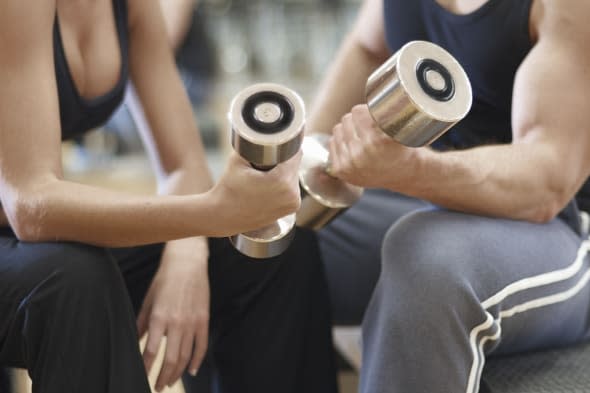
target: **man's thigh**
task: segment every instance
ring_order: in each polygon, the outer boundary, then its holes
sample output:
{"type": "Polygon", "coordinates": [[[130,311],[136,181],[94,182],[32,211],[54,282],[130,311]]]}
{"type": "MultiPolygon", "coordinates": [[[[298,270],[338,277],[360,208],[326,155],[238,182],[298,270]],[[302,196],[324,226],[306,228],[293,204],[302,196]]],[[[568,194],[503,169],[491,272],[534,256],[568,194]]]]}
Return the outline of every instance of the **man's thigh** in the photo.
{"type": "Polygon", "coordinates": [[[590,243],[558,218],[542,225],[522,221],[483,217],[439,209],[417,211],[406,216],[393,226],[384,239],[382,280],[389,281],[388,286],[407,289],[407,293],[400,291],[399,296],[406,298],[420,288],[420,294],[426,298],[430,288],[441,288],[438,298],[447,289],[454,288],[468,296],[475,296],[479,311],[473,313],[473,326],[468,327],[474,350],[498,353],[505,353],[570,344],[587,338],[590,330],[590,265],[588,254],[590,243]],[[409,277],[420,277],[422,281],[415,286],[404,284],[409,277]]]}
{"type": "Polygon", "coordinates": [[[401,217],[413,211],[430,206],[426,202],[384,190],[366,190],[360,201],[318,232],[319,243],[322,259],[326,272],[335,323],[357,325],[361,323],[364,312],[379,276],[381,259],[381,248],[383,239],[388,229],[401,217]]]}

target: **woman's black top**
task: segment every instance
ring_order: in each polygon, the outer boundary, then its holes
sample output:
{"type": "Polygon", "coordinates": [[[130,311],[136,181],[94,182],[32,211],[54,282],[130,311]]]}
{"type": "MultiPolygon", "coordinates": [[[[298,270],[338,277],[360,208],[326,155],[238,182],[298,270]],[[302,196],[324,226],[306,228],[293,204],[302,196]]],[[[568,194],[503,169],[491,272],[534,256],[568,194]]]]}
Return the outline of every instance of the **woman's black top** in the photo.
{"type": "Polygon", "coordinates": [[[81,97],[76,87],[66,60],[60,30],[59,21],[56,14],[53,36],[55,68],[59,102],[62,135],[62,139],[67,139],[77,136],[106,122],[114,111],[122,102],[128,77],[128,53],[129,41],[127,11],[127,5],[126,0],[112,0],[115,21],[121,56],[121,67],[119,79],[112,90],[101,96],[91,99],[81,97]]]}

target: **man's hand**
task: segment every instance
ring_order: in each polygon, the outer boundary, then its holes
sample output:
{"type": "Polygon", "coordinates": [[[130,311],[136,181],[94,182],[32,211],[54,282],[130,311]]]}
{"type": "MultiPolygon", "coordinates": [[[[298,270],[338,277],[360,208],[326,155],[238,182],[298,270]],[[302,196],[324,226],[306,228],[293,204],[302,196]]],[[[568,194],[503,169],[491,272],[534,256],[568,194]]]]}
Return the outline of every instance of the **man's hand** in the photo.
{"type": "Polygon", "coordinates": [[[415,149],[406,147],[397,142],[380,130],[371,115],[366,105],[358,105],[342,118],[341,122],[334,127],[332,137],[330,141],[330,174],[354,185],[370,188],[387,188],[403,192],[403,182],[411,180],[412,168],[418,163],[413,158],[415,149]]]}
{"type": "Polygon", "coordinates": [[[205,355],[208,343],[208,335],[210,296],[207,264],[208,258],[207,240],[203,238],[191,238],[167,243],[164,251],[160,267],[148,292],[138,318],[138,329],[141,337],[147,332],[147,341],[143,356],[146,369],[149,374],[163,337],[167,336],[167,341],[164,360],[155,385],[157,391],[176,382],[187,367],[191,374],[195,375],[205,355]]]}

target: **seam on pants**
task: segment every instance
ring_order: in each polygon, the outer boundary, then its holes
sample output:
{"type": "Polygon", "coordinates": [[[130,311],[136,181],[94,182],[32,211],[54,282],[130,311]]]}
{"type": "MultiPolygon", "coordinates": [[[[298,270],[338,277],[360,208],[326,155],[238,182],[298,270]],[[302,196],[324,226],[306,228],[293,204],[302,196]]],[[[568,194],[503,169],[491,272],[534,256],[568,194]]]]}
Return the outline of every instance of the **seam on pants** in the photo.
{"type": "Polygon", "coordinates": [[[579,293],[590,280],[590,269],[588,269],[582,278],[571,288],[562,292],[531,300],[500,312],[496,320],[488,310],[491,307],[497,305],[509,296],[526,290],[564,281],[574,276],[581,271],[585,257],[590,250],[590,240],[585,240],[581,244],[574,262],[566,268],[522,279],[510,284],[482,303],[482,307],[486,310],[486,320],[472,329],[469,338],[473,360],[465,393],[477,393],[479,389],[479,382],[485,361],[483,350],[485,343],[499,339],[501,332],[501,320],[529,310],[565,301],[579,293]],[[496,327],[495,333],[481,337],[478,344],[477,339],[480,332],[496,327]]]}

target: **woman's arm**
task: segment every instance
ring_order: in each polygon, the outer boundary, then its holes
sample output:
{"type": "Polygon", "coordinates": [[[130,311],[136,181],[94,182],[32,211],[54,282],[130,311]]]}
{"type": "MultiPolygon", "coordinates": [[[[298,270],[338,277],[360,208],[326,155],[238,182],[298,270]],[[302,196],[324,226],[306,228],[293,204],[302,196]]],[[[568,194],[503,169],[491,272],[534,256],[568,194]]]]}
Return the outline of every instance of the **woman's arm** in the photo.
{"type": "Polygon", "coordinates": [[[141,135],[158,176],[159,192],[176,194],[204,192],[211,188],[213,182],[207,165],[205,153],[190,102],[177,72],[172,51],[167,42],[166,31],[158,1],[153,0],[128,0],[129,10],[131,42],[130,61],[131,76],[151,130],[140,130],[141,135]]]}
{"type": "MultiPolygon", "coordinates": [[[[179,78],[167,38],[164,22],[156,0],[128,0],[130,13],[131,49],[130,58],[132,78],[138,94],[131,88],[129,98],[138,121],[138,128],[158,176],[158,190],[164,194],[181,194],[204,192],[213,185],[205,160],[205,155],[191,106],[179,78]],[[145,111],[140,107],[140,101],[145,111]]],[[[138,316],[138,327],[140,335],[148,334],[143,356],[148,373],[160,349],[163,336],[167,337],[164,361],[158,373],[156,387],[158,391],[176,381],[188,366],[191,373],[195,374],[207,349],[209,320],[208,243],[205,237],[195,237],[167,242],[162,256],[160,266],[148,291],[138,316]]],[[[172,11],[168,18],[185,16],[181,7],[193,4],[192,0],[160,2],[165,11],[172,11]]],[[[179,27],[169,24],[168,29],[179,27]]]]}
{"type": "Polygon", "coordinates": [[[31,241],[67,240],[105,246],[123,246],[159,242],[198,235],[223,236],[262,226],[298,207],[295,176],[291,176],[296,162],[281,165],[266,174],[251,169],[248,165],[234,157],[230,161],[231,169],[216,187],[204,194],[181,196],[139,196],[116,192],[65,181],[62,176],[59,108],[53,58],[53,25],[55,14],[55,0],[38,3],[31,0],[9,0],[3,2],[0,14],[0,87],[0,199],[11,226],[20,239],[31,241]],[[278,205],[271,206],[252,185],[265,190],[278,205]]]}

